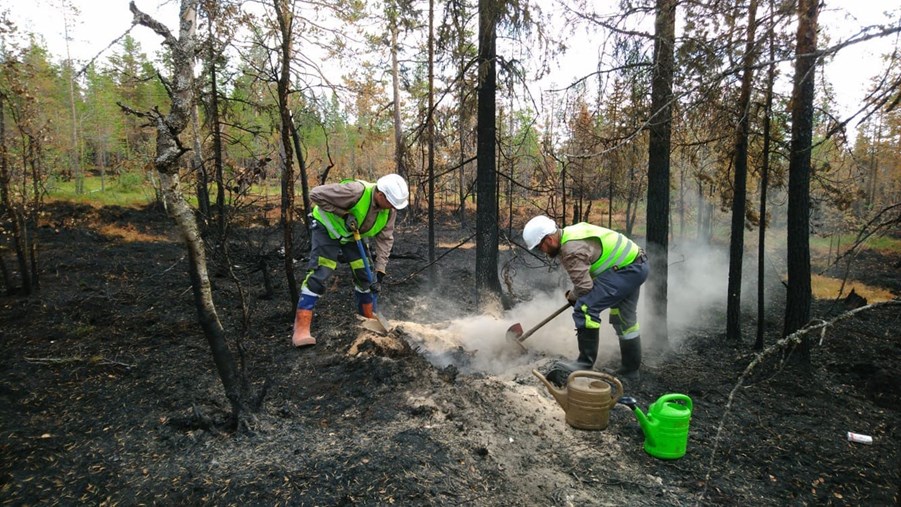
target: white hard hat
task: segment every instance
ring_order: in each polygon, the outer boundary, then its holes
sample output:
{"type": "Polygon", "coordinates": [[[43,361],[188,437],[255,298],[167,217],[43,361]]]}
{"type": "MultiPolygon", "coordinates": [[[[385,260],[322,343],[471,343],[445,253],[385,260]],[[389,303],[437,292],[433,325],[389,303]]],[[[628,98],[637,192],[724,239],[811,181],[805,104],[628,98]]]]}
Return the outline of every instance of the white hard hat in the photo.
{"type": "Polygon", "coordinates": [[[531,219],[525,226],[523,230],[523,238],[528,249],[532,250],[548,235],[556,232],[557,228],[556,223],[551,219],[544,215],[540,215],[531,219]]]}
{"type": "Polygon", "coordinates": [[[408,186],[404,178],[396,174],[389,174],[378,178],[376,185],[378,190],[384,193],[391,205],[396,209],[404,209],[408,204],[408,199],[409,193],[408,186]]]}

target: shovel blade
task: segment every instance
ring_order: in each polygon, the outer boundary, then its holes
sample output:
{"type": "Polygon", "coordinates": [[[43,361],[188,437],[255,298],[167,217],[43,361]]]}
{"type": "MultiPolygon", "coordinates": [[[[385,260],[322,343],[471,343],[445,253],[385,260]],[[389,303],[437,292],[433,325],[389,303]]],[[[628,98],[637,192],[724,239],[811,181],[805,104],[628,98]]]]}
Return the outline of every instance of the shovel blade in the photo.
{"type": "Polygon", "coordinates": [[[524,333],[520,323],[515,323],[508,328],[505,337],[507,342],[515,345],[514,349],[520,353],[526,353],[527,351],[521,340],[524,333]]]}
{"type": "Polygon", "coordinates": [[[388,334],[389,330],[390,330],[390,326],[387,320],[382,317],[378,312],[374,314],[375,319],[374,320],[379,323],[377,324],[384,330],[383,334],[388,334]]]}
{"type": "Polygon", "coordinates": [[[517,341],[519,337],[523,336],[523,329],[520,323],[515,323],[508,328],[505,336],[508,341],[517,341]]]}
{"type": "Polygon", "coordinates": [[[387,320],[382,317],[378,314],[374,313],[372,318],[368,318],[361,315],[356,315],[359,326],[367,330],[378,334],[384,336],[389,334],[391,329],[387,320]]]}

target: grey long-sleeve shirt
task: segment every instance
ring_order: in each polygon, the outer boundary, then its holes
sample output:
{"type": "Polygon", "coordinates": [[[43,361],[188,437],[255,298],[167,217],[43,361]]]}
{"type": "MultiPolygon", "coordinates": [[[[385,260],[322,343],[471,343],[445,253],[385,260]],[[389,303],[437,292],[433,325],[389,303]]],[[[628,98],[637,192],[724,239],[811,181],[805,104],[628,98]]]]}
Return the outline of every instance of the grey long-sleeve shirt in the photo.
{"type": "MultiPolygon", "coordinates": [[[[315,187],[310,191],[310,200],[324,210],[342,217],[359,201],[365,189],[363,183],[355,182],[328,184],[315,187]]],[[[389,218],[384,228],[372,238],[371,244],[374,271],[386,272],[387,263],[394,244],[394,229],[396,217],[396,210],[391,209],[389,213],[389,218]]],[[[379,210],[375,206],[374,197],[363,221],[359,226],[361,230],[368,230],[374,223],[379,210]]]]}
{"type": "Polygon", "coordinates": [[[562,265],[567,272],[574,286],[573,290],[576,297],[580,297],[590,292],[593,286],[593,281],[590,275],[591,264],[601,256],[602,250],[600,241],[594,237],[580,240],[571,240],[561,245],[558,256],[562,265]]]}

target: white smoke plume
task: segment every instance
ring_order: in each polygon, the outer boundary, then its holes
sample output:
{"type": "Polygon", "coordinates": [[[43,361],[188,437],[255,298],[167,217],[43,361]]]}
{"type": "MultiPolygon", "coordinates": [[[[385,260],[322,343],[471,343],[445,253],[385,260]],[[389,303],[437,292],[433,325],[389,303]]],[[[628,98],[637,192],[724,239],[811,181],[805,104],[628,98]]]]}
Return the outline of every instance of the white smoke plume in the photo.
{"type": "MultiPolygon", "coordinates": [[[[549,270],[536,270],[518,274],[516,291],[533,297],[507,311],[496,311],[491,314],[478,314],[430,324],[407,322],[399,323],[423,354],[438,367],[454,365],[464,372],[489,374],[509,378],[524,374],[552,359],[575,359],[578,354],[572,311],[568,309],[546,324],[523,343],[528,352],[523,352],[505,338],[508,328],[518,322],[526,333],[565,303],[564,291],[571,286],[562,267],[549,270]]],[[[677,346],[697,326],[707,327],[720,321],[725,330],[725,307],[728,276],[728,255],[722,248],[690,246],[688,256],[676,248],[669,252],[668,309],[668,327],[670,343],[677,346]]],[[[598,364],[619,363],[618,340],[609,321],[609,310],[601,314],[602,320],[598,364]]],[[[755,261],[746,259],[742,303],[747,309],[755,304],[756,283],[749,273],[756,269],[755,261]]],[[[639,322],[642,327],[648,326],[652,313],[645,306],[649,299],[647,283],[643,286],[638,308],[639,322]]],[[[451,308],[451,304],[433,294],[420,299],[420,314],[435,308],[451,308]]]]}

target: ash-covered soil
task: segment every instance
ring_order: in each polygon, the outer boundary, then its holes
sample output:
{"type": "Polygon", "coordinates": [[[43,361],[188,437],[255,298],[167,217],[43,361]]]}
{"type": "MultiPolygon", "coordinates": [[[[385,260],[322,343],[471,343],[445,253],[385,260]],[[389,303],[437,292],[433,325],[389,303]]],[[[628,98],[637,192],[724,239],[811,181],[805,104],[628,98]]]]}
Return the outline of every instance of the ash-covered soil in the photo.
{"type": "MultiPolygon", "coordinates": [[[[395,328],[388,338],[362,331],[353,313],[348,270],[338,270],[332,291],[317,305],[313,330],[320,344],[299,351],[289,346],[293,313],[278,247],[281,235],[272,223],[234,227],[227,261],[210,252],[217,308],[235,351],[241,350],[248,377],[265,396],[247,431],[231,432],[226,426],[229,408],[194,310],[185,250],[165,213],[156,209],[95,208],[56,203],[37,232],[42,290],[34,296],[5,295],[0,300],[0,499],[7,505],[63,504],[306,505],[897,505],[899,501],[899,306],[867,310],[814,336],[810,372],[771,359],[743,378],[753,354],[754,314],[745,315],[746,340],[735,344],[724,339],[725,309],[685,288],[671,299],[681,323],[670,331],[671,350],[646,348],[643,381],[624,388],[644,410],[663,393],[684,393],[694,400],[687,455],[675,461],[657,460],[643,451],[644,436],[633,414],[622,404],[612,409],[606,431],[583,431],[566,426],[563,410],[531,372],[557,357],[575,355],[575,340],[567,311],[527,341],[528,354],[509,350],[503,332],[515,321],[527,329],[557,308],[566,281],[536,258],[517,249],[502,249],[502,282],[517,306],[477,311],[473,287],[474,247],[447,251],[472,233],[453,224],[441,227],[436,270],[427,269],[427,231],[419,224],[401,226],[380,308],[395,328]],[[848,430],[873,436],[872,446],[847,441],[848,430]],[[245,326],[237,282],[243,290],[249,318],[245,326]]],[[[899,295],[895,258],[874,259],[867,253],[867,278],[878,280],[870,270],[882,267],[890,290],[899,295]]],[[[778,281],[772,284],[767,344],[778,339],[782,312],[778,281]]],[[[605,329],[599,365],[616,363],[615,337],[605,329]]],[[[815,317],[828,319],[847,309],[829,302],[815,302],[815,317]]],[[[670,274],[689,269],[686,263],[673,263],[670,274]]],[[[296,257],[306,256],[302,231],[296,257]]],[[[15,264],[8,249],[3,251],[8,266],[15,264]]],[[[304,258],[295,267],[302,277],[304,258]]]]}

